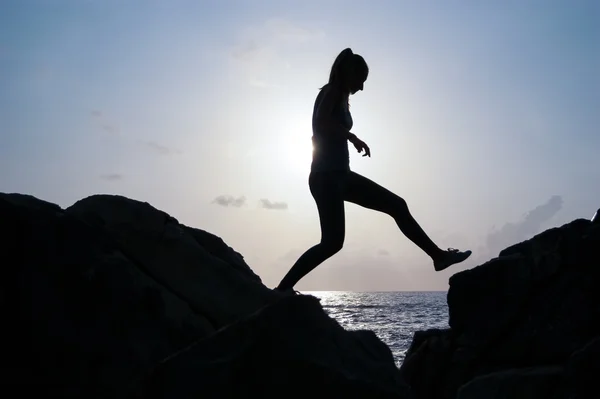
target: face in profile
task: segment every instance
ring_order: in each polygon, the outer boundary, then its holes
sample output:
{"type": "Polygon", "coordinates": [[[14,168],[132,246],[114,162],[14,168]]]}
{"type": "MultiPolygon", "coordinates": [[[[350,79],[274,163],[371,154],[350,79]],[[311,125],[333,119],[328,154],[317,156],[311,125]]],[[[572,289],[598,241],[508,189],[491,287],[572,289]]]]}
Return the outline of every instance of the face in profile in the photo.
{"type": "Polygon", "coordinates": [[[367,78],[367,72],[362,67],[358,69],[354,69],[350,75],[348,81],[348,89],[351,95],[355,93],[364,89],[364,84],[367,78]]]}

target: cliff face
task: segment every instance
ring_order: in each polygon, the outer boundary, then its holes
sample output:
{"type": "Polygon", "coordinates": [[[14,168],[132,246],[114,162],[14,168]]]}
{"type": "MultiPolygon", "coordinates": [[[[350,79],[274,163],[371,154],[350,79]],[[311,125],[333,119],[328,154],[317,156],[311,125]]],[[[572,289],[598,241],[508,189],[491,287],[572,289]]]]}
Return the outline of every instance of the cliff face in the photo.
{"type": "Polygon", "coordinates": [[[586,220],[576,220],[561,227],[548,230],[526,241],[503,250],[499,256],[476,268],[451,276],[448,297],[450,330],[433,330],[417,333],[401,369],[403,375],[419,398],[591,398],[593,370],[600,370],[600,223],[586,220]]]}
{"type": "Polygon", "coordinates": [[[4,368],[0,376],[2,385],[17,385],[22,393],[43,391],[47,396],[93,398],[150,398],[295,397],[318,396],[373,398],[589,398],[600,362],[600,221],[577,220],[501,251],[499,256],[480,266],[451,276],[448,297],[450,329],[415,332],[413,343],[399,371],[388,348],[371,331],[346,331],[325,313],[317,298],[307,295],[281,295],[265,287],[239,254],[213,234],[186,226],[148,204],[118,196],[98,195],[83,199],[67,209],[23,194],[0,194],[0,217],[4,233],[0,245],[4,260],[0,291],[4,331],[4,368]]]}
{"type": "Polygon", "coordinates": [[[245,397],[292,391],[299,393],[359,393],[366,397],[404,397],[405,389],[389,349],[371,332],[347,332],[325,314],[316,298],[308,296],[282,296],[265,287],[244,261],[242,256],[213,234],[186,226],[148,204],[117,196],[98,195],[83,199],[67,209],[26,195],[0,193],[0,218],[4,232],[0,245],[4,275],[0,282],[0,294],[5,333],[4,368],[0,380],[3,385],[17,385],[22,393],[43,391],[48,397],[104,398],[149,397],[245,397]]]}

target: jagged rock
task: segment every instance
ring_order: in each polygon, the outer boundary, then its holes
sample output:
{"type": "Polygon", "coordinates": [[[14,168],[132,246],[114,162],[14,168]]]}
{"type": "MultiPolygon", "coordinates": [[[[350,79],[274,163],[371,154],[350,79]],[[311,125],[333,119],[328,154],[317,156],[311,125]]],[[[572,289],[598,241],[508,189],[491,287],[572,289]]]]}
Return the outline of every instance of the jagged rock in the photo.
{"type": "Polygon", "coordinates": [[[128,388],[137,378],[144,376],[149,368],[172,353],[213,332],[215,328],[201,315],[194,313],[187,303],[143,273],[135,262],[125,256],[111,238],[101,230],[65,213],[57,206],[28,196],[0,194],[0,218],[4,232],[0,247],[3,258],[3,275],[0,281],[0,301],[3,318],[3,361],[5,365],[0,376],[1,385],[19,385],[22,395],[24,389],[41,390],[49,397],[124,398],[128,388]]]}
{"type": "Polygon", "coordinates": [[[108,398],[171,397],[181,398],[194,396],[206,398],[247,397],[249,393],[276,393],[288,397],[303,393],[382,398],[409,398],[389,348],[370,331],[346,331],[325,313],[316,297],[290,296],[269,290],[251,270],[240,255],[213,234],[179,224],[175,219],[145,203],[117,196],[93,196],[80,201],[64,211],[58,206],[29,196],[0,194],[0,218],[6,238],[0,244],[5,261],[4,275],[0,282],[0,304],[3,317],[3,361],[6,366],[0,376],[0,384],[17,386],[21,395],[40,392],[49,397],[108,398]]]}
{"type": "Polygon", "coordinates": [[[146,203],[120,196],[108,195],[95,195],[78,201],[65,211],[69,214],[74,215],[89,223],[102,228],[118,243],[120,248],[128,257],[137,261],[151,277],[186,300],[194,310],[207,318],[218,327],[228,324],[260,308],[276,299],[277,295],[261,283],[259,278],[254,274],[237,253],[225,245],[223,241],[207,233],[181,225],[176,219],[146,203]]]}
{"type": "Polygon", "coordinates": [[[316,297],[302,295],[292,295],[279,301],[195,344],[161,364],[148,378],[148,383],[140,397],[151,399],[167,398],[230,397],[324,397],[409,398],[408,387],[404,385],[396,368],[391,351],[370,331],[346,331],[325,313],[316,297]]]}
{"type": "Polygon", "coordinates": [[[42,390],[48,397],[125,398],[289,396],[300,397],[312,396],[433,399],[507,398],[560,398],[587,399],[595,387],[600,348],[600,226],[597,221],[577,220],[506,249],[499,256],[476,268],[452,275],[448,297],[450,329],[417,332],[400,370],[396,368],[390,350],[370,331],[346,331],[325,313],[315,297],[278,294],[265,287],[239,254],[213,234],[186,226],[148,204],[118,196],[97,195],[83,199],[66,210],[31,196],[0,193],[0,218],[4,232],[0,248],[5,259],[0,294],[4,339],[2,385],[18,385],[21,396],[42,390]]]}
{"type": "Polygon", "coordinates": [[[445,378],[451,365],[453,344],[454,338],[452,330],[448,329],[431,329],[424,331],[416,331],[414,335],[413,340],[400,369],[404,379],[421,388],[419,392],[420,397],[428,398],[432,398],[436,397],[439,385],[436,383],[445,378]],[[435,385],[432,381],[436,381],[435,385]]]}
{"type": "MultiPolygon", "coordinates": [[[[451,277],[448,298],[450,331],[434,332],[409,349],[401,371],[418,398],[455,398],[459,388],[480,376],[489,375],[462,392],[478,392],[492,382],[509,390],[514,385],[516,392],[527,392],[529,375],[502,374],[507,370],[529,368],[559,367],[564,369],[572,354],[600,334],[600,289],[600,227],[588,220],[580,219],[558,228],[550,229],[530,239],[502,251],[499,256],[476,268],[458,273],[451,277]],[[429,386],[422,376],[430,373],[433,366],[436,370],[437,385],[429,386]],[[444,345],[434,345],[433,340],[443,340],[444,345]]],[[[489,398],[511,398],[517,396],[500,396],[504,388],[498,388],[489,398]]],[[[536,382],[547,378],[534,373],[536,382]]],[[[531,380],[532,389],[538,383],[531,380]]]]}

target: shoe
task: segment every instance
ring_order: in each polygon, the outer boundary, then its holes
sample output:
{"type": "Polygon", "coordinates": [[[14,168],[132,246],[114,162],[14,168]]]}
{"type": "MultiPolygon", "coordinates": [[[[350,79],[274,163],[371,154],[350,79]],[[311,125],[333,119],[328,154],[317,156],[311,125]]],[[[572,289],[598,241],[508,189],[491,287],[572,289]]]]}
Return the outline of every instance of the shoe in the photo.
{"type": "Polygon", "coordinates": [[[446,251],[444,251],[444,256],[434,262],[434,269],[437,271],[441,271],[445,269],[454,264],[459,263],[465,260],[473,253],[469,250],[465,251],[459,251],[458,249],[450,248],[446,251]]]}

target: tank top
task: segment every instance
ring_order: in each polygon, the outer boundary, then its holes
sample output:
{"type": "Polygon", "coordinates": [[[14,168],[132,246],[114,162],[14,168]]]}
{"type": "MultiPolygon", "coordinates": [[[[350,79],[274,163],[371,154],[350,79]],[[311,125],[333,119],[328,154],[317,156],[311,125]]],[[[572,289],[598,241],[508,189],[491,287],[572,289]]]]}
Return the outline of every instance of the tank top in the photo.
{"type": "MultiPolygon", "coordinates": [[[[313,133],[312,140],[313,148],[311,168],[311,172],[340,171],[350,171],[348,143],[347,139],[337,134],[332,134],[327,131],[318,131],[313,123],[313,133]]],[[[349,130],[353,127],[353,120],[347,105],[341,102],[333,111],[333,116],[336,121],[349,130]]],[[[316,98],[313,110],[313,118],[320,103],[323,97],[324,89],[322,89],[316,98]]]]}

